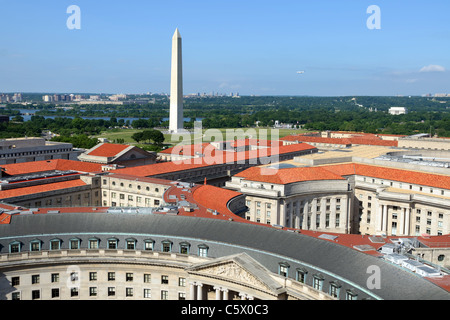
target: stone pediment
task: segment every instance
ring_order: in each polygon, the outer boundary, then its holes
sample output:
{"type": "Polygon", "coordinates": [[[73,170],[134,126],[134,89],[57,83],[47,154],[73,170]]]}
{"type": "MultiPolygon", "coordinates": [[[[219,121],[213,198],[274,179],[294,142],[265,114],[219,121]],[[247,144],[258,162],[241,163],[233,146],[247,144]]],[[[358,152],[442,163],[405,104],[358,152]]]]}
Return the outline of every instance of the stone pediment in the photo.
{"type": "Polygon", "coordinates": [[[254,259],[244,253],[220,258],[204,263],[197,264],[185,270],[189,273],[214,278],[243,285],[270,291],[278,295],[283,288],[284,287],[271,277],[271,272],[254,259]]]}

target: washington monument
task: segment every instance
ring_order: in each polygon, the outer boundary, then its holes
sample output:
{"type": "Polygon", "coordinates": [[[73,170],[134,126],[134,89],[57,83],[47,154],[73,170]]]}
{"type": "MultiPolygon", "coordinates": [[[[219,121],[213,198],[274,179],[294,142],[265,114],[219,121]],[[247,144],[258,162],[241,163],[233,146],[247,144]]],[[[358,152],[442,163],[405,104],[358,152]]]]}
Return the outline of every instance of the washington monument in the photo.
{"type": "Polygon", "coordinates": [[[170,104],[170,109],[169,130],[174,133],[178,132],[183,131],[184,126],[183,109],[183,92],[182,69],[182,41],[181,36],[177,28],[173,36],[172,41],[172,49],[171,72],[170,104]]]}

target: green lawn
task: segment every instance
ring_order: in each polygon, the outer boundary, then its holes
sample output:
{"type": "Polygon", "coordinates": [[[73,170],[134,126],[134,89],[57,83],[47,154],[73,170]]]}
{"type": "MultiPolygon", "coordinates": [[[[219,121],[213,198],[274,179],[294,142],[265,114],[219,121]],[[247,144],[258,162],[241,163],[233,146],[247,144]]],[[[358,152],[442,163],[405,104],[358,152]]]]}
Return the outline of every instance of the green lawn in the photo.
{"type": "MultiPolygon", "coordinates": [[[[272,140],[278,133],[278,138],[293,134],[297,134],[307,132],[306,130],[296,129],[279,129],[275,130],[270,128],[251,128],[225,129],[203,129],[203,134],[202,136],[191,134],[176,135],[168,134],[164,134],[165,138],[165,145],[176,145],[180,143],[186,144],[190,144],[204,142],[209,142],[217,140],[225,140],[228,138],[232,139],[235,136],[239,136],[272,140]]],[[[112,129],[95,136],[97,138],[107,138],[111,143],[118,139],[123,139],[126,144],[138,145],[131,137],[133,134],[143,130],[133,129],[112,129]]]]}

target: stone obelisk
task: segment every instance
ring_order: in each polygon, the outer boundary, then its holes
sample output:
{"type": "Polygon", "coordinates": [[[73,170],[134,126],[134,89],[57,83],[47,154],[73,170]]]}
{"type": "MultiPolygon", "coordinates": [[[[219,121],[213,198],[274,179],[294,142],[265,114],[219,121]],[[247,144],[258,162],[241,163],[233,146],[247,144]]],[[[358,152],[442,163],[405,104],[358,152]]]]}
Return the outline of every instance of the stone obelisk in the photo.
{"type": "Polygon", "coordinates": [[[182,41],[181,36],[177,28],[173,36],[172,41],[172,50],[171,73],[170,105],[170,109],[169,130],[172,132],[179,132],[183,130],[183,122],[184,124],[183,115],[183,92],[182,69],[182,41]]]}

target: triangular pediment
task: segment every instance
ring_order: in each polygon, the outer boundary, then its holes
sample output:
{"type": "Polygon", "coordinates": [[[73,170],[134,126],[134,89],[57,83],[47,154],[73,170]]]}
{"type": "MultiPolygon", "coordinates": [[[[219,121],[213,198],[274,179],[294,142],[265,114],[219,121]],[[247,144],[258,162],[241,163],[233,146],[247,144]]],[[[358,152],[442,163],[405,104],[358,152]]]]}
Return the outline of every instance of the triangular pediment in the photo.
{"type": "Polygon", "coordinates": [[[249,286],[263,289],[278,293],[282,286],[270,276],[271,272],[254,259],[244,253],[220,258],[204,263],[197,264],[185,270],[191,273],[237,283],[237,284],[249,286]]]}

